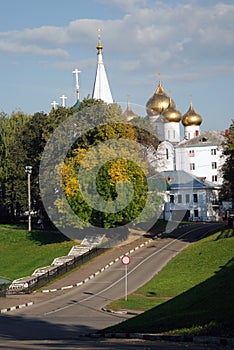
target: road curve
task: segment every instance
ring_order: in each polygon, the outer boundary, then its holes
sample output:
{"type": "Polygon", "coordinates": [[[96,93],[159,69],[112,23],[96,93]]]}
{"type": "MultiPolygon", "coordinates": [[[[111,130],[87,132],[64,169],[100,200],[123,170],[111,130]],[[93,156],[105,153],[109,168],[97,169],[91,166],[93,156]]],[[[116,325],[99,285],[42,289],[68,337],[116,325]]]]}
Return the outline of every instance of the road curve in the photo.
{"type": "MultiPolygon", "coordinates": [[[[27,308],[13,311],[5,315],[0,315],[0,350],[2,341],[6,340],[31,342],[36,340],[41,342],[46,340],[52,342],[79,339],[81,335],[95,332],[100,329],[119,323],[132,316],[128,315],[118,315],[101,311],[111,301],[124,296],[126,291],[126,268],[119,260],[104,271],[80,286],[58,293],[51,293],[50,299],[33,305],[27,308]]],[[[130,254],[131,261],[127,268],[127,290],[129,294],[151,279],[168,261],[191,243],[212,231],[217,227],[221,227],[217,224],[197,224],[195,225],[183,226],[175,230],[173,233],[164,235],[164,237],[154,239],[146,246],[134,251],[130,254]]]]}

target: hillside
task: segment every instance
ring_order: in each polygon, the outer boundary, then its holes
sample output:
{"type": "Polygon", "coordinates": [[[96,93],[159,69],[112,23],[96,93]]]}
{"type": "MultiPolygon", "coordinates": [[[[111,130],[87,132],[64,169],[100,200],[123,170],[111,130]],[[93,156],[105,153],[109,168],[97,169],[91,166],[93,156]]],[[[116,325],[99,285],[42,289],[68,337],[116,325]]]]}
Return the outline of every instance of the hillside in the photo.
{"type": "MultiPolygon", "coordinates": [[[[234,260],[233,256],[234,248],[234,241],[233,230],[224,230],[193,244],[175,258],[163,269],[161,273],[135,294],[141,294],[141,299],[144,298],[143,290],[147,299],[150,294],[164,299],[162,284],[164,279],[165,289],[169,293],[168,284],[172,290],[170,295],[174,295],[175,291],[178,291],[186,285],[190,287],[168,300],[161,301],[162,303],[133,318],[114,327],[107,328],[104,332],[128,332],[161,333],[192,334],[209,335],[234,337],[234,311],[233,306],[234,284],[234,260]],[[168,283],[168,280],[173,274],[175,277],[172,284],[168,283]],[[161,292],[158,296],[157,287],[157,281],[161,287],[161,292]],[[178,264],[178,260],[183,261],[183,268],[181,265],[181,272],[178,264]],[[191,270],[191,260],[193,265],[193,273],[191,270]]],[[[135,310],[137,307],[137,301],[135,300],[135,310]]]]}

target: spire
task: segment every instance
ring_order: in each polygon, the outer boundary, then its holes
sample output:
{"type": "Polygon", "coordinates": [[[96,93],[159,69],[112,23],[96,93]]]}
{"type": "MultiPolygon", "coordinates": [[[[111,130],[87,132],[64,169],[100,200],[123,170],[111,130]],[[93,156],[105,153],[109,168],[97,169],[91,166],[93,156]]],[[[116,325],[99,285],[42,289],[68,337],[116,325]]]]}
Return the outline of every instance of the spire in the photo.
{"type": "Polygon", "coordinates": [[[159,86],[161,86],[161,73],[159,69],[157,74],[158,76],[159,86]]]}
{"type": "Polygon", "coordinates": [[[192,100],[192,93],[190,93],[190,109],[194,108],[193,107],[192,100]]]}
{"type": "Polygon", "coordinates": [[[98,56],[99,54],[102,55],[102,51],[103,47],[101,42],[100,29],[98,29],[98,43],[96,47],[98,51],[98,56]]]}
{"type": "Polygon", "coordinates": [[[161,77],[161,73],[159,69],[157,74],[158,76],[158,85],[157,89],[155,93],[160,94],[166,95],[167,96],[162,86],[161,77]]]}
{"type": "Polygon", "coordinates": [[[92,98],[96,99],[100,99],[107,103],[113,103],[113,100],[108,81],[104,65],[102,51],[103,47],[101,42],[100,33],[100,28],[98,31],[98,43],[96,47],[97,49],[97,57],[98,55],[97,62],[97,67],[92,96],[92,98]]]}
{"type": "Polygon", "coordinates": [[[130,94],[127,94],[127,110],[130,111],[131,110],[130,99],[130,94]]]}

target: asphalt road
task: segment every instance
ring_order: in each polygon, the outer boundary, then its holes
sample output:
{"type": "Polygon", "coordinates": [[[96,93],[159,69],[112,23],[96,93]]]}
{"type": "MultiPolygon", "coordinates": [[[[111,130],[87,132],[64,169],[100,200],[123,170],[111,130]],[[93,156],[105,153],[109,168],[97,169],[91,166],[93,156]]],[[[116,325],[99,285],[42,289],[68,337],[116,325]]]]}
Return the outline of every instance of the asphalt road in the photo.
{"type": "MultiPolygon", "coordinates": [[[[184,344],[174,347],[173,343],[166,347],[161,343],[156,348],[156,342],[147,344],[139,341],[133,346],[131,342],[120,347],[115,347],[116,341],[110,346],[107,340],[103,341],[83,340],[80,337],[123,321],[132,316],[128,315],[108,313],[102,310],[109,302],[124,296],[126,292],[126,272],[127,274],[127,292],[131,293],[150,279],[174,256],[188,245],[213,229],[218,224],[198,224],[178,229],[164,238],[156,239],[146,247],[133,252],[130,256],[131,261],[127,268],[119,261],[114,264],[103,272],[79,287],[75,287],[70,290],[64,291],[61,295],[52,294],[50,299],[23,309],[12,311],[8,314],[0,316],[0,349],[38,349],[44,349],[66,348],[71,349],[97,349],[101,348],[108,349],[136,349],[140,346],[145,349],[187,349],[184,344]]],[[[202,349],[194,345],[189,349],[202,349]]]]}
{"type": "Polygon", "coordinates": [[[176,343],[156,341],[146,341],[134,339],[129,340],[113,339],[102,339],[98,341],[87,338],[83,340],[80,339],[76,340],[46,340],[42,341],[34,340],[23,341],[7,340],[0,343],[0,349],[3,350],[61,350],[65,349],[72,350],[96,350],[100,349],[109,350],[189,350],[231,350],[231,348],[226,346],[222,347],[222,346],[209,345],[188,343],[176,343]]]}

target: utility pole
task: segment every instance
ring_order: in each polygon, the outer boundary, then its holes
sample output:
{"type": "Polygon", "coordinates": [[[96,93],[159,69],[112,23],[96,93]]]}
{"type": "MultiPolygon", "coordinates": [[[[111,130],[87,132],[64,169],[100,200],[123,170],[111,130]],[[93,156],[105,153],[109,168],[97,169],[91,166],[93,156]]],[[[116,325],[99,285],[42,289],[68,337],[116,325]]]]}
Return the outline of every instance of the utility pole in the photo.
{"type": "Polygon", "coordinates": [[[31,231],[31,179],[30,179],[32,171],[32,166],[27,166],[26,165],[25,170],[28,175],[28,231],[31,231]]]}

